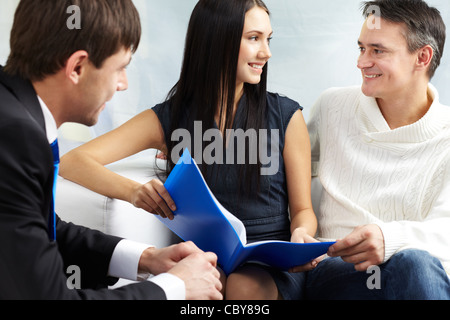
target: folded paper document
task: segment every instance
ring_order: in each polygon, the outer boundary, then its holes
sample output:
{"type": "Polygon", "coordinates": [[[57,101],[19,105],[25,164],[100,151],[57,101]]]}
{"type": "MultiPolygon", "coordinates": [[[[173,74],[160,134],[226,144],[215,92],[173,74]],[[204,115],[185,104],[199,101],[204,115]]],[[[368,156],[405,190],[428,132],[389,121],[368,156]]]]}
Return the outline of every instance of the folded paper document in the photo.
{"type": "Polygon", "coordinates": [[[246,242],[246,231],[243,223],[220,204],[210,190],[199,169],[187,149],[165,182],[165,186],[177,206],[177,210],[174,213],[174,220],[164,219],[158,216],[161,221],[184,241],[191,241],[204,251],[214,252],[218,257],[219,265],[227,275],[231,273],[244,262],[257,262],[272,266],[283,270],[287,270],[293,267],[302,265],[327,252],[329,246],[334,243],[324,242],[302,244],[279,241],[265,241],[248,244],[246,242]]]}

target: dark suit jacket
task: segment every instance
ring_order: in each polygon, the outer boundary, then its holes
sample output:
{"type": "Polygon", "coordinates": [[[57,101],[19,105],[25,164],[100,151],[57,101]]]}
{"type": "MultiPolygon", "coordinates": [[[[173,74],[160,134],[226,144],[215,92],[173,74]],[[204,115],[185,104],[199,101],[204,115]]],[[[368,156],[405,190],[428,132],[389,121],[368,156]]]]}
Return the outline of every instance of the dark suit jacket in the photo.
{"type": "Polygon", "coordinates": [[[150,282],[135,284],[116,290],[108,290],[107,285],[114,283],[107,275],[110,260],[115,247],[121,239],[61,221],[57,217],[57,242],[50,242],[48,234],[48,220],[52,197],[53,171],[53,157],[46,137],[44,117],[35,91],[30,82],[17,77],[10,77],[0,68],[0,293],[0,299],[165,299],[165,294],[160,287],[150,282]],[[66,274],[67,266],[77,265],[81,271],[81,290],[70,290],[67,286],[67,279],[72,273],[66,274]]]}

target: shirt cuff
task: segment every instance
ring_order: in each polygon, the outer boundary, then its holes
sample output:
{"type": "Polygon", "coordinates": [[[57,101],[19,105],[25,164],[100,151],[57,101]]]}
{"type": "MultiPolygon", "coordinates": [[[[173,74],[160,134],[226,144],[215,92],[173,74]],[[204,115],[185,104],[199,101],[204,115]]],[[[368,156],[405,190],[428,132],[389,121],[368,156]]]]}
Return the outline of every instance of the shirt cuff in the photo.
{"type": "MultiPolygon", "coordinates": [[[[145,250],[154,246],[144,244],[124,239],[118,243],[113,253],[109,266],[108,275],[117,278],[121,278],[134,281],[143,280],[149,276],[148,274],[138,274],[138,266],[141,255],[145,250]]],[[[183,280],[169,273],[165,273],[147,279],[162,288],[166,295],[167,300],[185,300],[185,284],[183,280]]]]}
{"type": "Polygon", "coordinates": [[[110,263],[108,273],[109,276],[135,281],[138,280],[138,267],[139,261],[141,256],[144,251],[152,246],[128,240],[121,240],[117,245],[113,253],[110,263]]]}
{"type": "Polygon", "coordinates": [[[154,283],[163,289],[166,295],[167,300],[185,300],[185,285],[184,281],[179,278],[178,277],[168,273],[164,273],[157,276],[147,279],[154,283]]]}

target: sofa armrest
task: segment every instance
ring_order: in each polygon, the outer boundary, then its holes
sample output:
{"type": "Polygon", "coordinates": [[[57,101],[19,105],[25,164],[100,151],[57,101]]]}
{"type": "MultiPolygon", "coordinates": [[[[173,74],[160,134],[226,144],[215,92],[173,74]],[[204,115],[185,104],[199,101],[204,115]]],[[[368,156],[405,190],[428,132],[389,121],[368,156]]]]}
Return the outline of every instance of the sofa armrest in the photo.
{"type": "MultiPolygon", "coordinates": [[[[141,242],[161,248],[179,242],[179,239],[162,223],[153,215],[124,201],[109,198],[96,193],[61,177],[58,177],[55,208],[62,220],[84,226],[104,232],[104,233],[136,241],[141,242]]],[[[134,160],[126,160],[108,166],[110,170],[129,178],[142,183],[147,182],[156,177],[156,171],[152,164],[156,161],[146,158],[134,160]]]]}

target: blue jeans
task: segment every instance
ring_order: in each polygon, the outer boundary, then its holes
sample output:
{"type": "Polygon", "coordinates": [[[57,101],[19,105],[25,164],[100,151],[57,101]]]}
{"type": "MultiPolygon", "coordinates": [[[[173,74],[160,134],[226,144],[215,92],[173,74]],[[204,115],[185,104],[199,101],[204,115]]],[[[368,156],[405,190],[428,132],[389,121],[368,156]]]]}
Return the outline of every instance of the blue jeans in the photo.
{"type": "Polygon", "coordinates": [[[439,260],[424,251],[414,250],[405,250],[396,254],[386,263],[367,272],[359,272],[355,270],[353,264],[346,263],[340,258],[328,258],[323,261],[313,270],[306,274],[306,281],[305,298],[311,300],[440,300],[450,300],[450,281],[439,260]]]}

